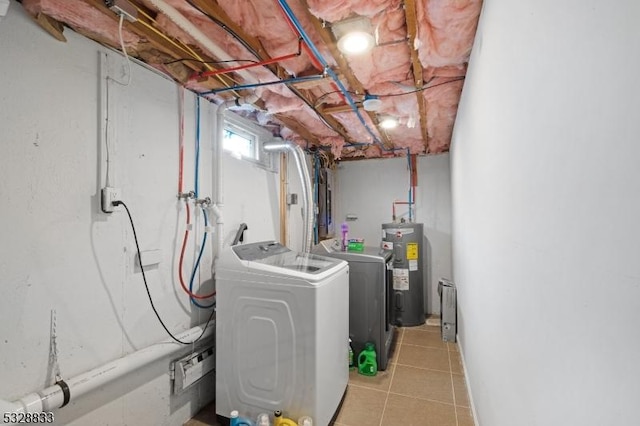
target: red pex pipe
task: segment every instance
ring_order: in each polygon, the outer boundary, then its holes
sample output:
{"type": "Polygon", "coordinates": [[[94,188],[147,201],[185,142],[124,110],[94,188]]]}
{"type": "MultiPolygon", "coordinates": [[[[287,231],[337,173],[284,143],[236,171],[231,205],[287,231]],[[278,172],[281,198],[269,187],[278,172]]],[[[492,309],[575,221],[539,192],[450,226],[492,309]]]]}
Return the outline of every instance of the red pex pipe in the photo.
{"type": "Polygon", "coordinates": [[[207,71],[193,74],[188,80],[194,80],[200,78],[207,77],[224,74],[235,71],[237,71],[254,67],[267,65],[282,61],[289,59],[295,58],[301,54],[300,49],[302,42],[299,42],[299,47],[298,52],[270,59],[248,64],[217,70],[207,71]]]}
{"type": "Polygon", "coordinates": [[[190,208],[188,200],[186,200],[186,213],[187,217],[186,224],[187,225],[184,236],[180,255],[179,264],[179,279],[182,289],[191,297],[195,299],[206,299],[212,297],[217,293],[215,291],[209,294],[203,295],[198,295],[190,291],[186,285],[182,274],[184,257],[186,246],[188,240],[190,223],[190,208]]]}

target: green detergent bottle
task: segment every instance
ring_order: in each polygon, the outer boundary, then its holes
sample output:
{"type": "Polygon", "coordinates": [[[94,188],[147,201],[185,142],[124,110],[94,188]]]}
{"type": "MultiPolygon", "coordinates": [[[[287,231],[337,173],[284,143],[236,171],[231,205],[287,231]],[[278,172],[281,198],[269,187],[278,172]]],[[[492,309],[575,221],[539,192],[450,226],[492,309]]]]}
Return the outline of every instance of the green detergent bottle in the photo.
{"type": "Polygon", "coordinates": [[[377,360],[375,348],[374,344],[370,342],[367,342],[364,349],[360,353],[358,357],[358,372],[363,375],[371,376],[375,376],[377,373],[377,360]]]}

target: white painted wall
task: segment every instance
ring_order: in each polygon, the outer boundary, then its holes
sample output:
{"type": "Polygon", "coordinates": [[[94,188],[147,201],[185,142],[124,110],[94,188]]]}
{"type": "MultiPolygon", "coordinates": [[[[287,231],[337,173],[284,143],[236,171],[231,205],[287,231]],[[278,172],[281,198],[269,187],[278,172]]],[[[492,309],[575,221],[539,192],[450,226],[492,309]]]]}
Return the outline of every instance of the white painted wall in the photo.
{"type": "MultiPolygon", "coordinates": [[[[99,213],[99,191],[104,179],[104,154],[100,145],[99,92],[99,52],[108,52],[110,75],[123,78],[122,57],[66,29],[67,43],[57,42],[29,19],[18,4],[13,1],[8,15],[0,24],[0,200],[0,266],[3,294],[0,298],[0,399],[12,400],[51,384],[48,378],[50,311],[57,310],[57,341],[62,377],[73,376],[167,337],[152,313],[138,269],[133,263],[135,247],[128,220],[122,211],[109,216],[99,213]]],[[[178,138],[178,90],[175,84],[134,64],[132,85],[126,88],[109,83],[110,113],[109,138],[112,146],[113,184],[119,186],[134,218],[142,250],[162,249],[160,266],[149,268],[147,276],[155,304],[170,330],[178,332],[205,321],[205,314],[193,312],[176,279],[178,249],[184,230],[184,215],[177,202],[178,138]]],[[[82,425],[180,425],[213,397],[214,386],[210,380],[177,397],[170,394],[167,359],[76,401],[56,413],[57,424],[82,425]]],[[[226,239],[231,239],[241,221],[249,224],[248,241],[278,238],[277,175],[226,155],[224,156],[226,239]]],[[[194,96],[186,94],[185,189],[193,189],[194,96]]],[[[211,195],[211,110],[204,105],[201,195],[211,195]]],[[[203,226],[199,221],[187,252],[187,266],[192,264],[203,226]]],[[[204,282],[210,278],[211,247],[207,249],[200,278],[204,282]]]]}
{"type": "Polygon", "coordinates": [[[637,403],[640,398],[640,261],[640,176],[638,135],[640,131],[640,84],[636,76],[640,60],[640,3],[628,0],[603,3],[595,0],[539,1],[486,0],[473,51],[454,132],[452,158],[453,247],[454,277],[459,289],[460,337],[475,406],[481,426],[625,425],[638,424],[637,403]]]}
{"type": "MultiPolygon", "coordinates": [[[[355,214],[359,219],[348,222],[350,238],[360,237],[365,239],[365,245],[379,246],[382,238],[381,224],[392,222],[392,204],[393,200],[406,201],[408,197],[409,179],[407,158],[393,158],[374,160],[343,162],[338,165],[336,183],[336,237],[340,239],[340,226],[346,219],[346,214],[355,214]]],[[[416,222],[423,223],[429,249],[425,260],[428,264],[427,285],[425,295],[425,307],[428,312],[439,313],[440,309],[437,293],[437,284],[439,277],[452,277],[451,262],[451,214],[449,154],[442,154],[433,156],[419,157],[417,161],[418,175],[418,185],[416,189],[416,222]]],[[[396,212],[399,217],[407,212],[406,206],[398,205],[396,212]]]]}

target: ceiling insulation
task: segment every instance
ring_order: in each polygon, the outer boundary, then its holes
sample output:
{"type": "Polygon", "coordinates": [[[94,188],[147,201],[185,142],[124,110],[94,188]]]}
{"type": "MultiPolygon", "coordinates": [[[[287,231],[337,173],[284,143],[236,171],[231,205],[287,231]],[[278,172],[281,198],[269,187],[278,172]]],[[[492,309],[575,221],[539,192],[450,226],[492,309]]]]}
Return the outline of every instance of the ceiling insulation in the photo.
{"type": "MultiPolygon", "coordinates": [[[[252,118],[281,136],[307,148],[329,150],[336,159],[369,158],[398,155],[448,152],[457,108],[480,11],[481,0],[192,0],[127,0],[137,12],[137,21],[123,23],[123,42],[129,54],[164,72],[189,89],[215,102],[254,91],[260,98],[252,118]],[[374,30],[377,45],[367,53],[346,57],[337,48],[331,25],[355,17],[366,17],[374,30]],[[365,111],[361,104],[365,97],[379,97],[381,104],[377,111],[365,111]],[[400,125],[387,131],[378,125],[385,116],[395,117],[400,125]],[[290,82],[250,88],[242,86],[282,81],[290,82]]],[[[114,49],[120,49],[119,17],[100,0],[22,0],[23,7],[58,40],[64,41],[63,31],[65,26],[114,49]]]]}

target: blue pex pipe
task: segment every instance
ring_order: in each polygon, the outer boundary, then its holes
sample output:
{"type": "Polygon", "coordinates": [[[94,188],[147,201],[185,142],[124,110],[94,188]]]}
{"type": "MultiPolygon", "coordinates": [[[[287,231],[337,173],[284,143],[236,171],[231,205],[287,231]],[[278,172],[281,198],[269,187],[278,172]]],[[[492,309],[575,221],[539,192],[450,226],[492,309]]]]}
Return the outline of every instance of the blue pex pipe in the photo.
{"type": "Polygon", "coordinates": [[[335,73],[329,66],[326,60],[322,56],[319,51],[303,28],[301,24],[294,14],[292,10],[285,0],[278,0],[279,4],[287,16],[293,24],[302,38],[324,68],[325,72],[333,79],[344,96],[351,108],[356,114],[362,124],[372,137],[374,141],[382,147],[381,149],[388,151],[379,140],[376,134],[367,124],[347,89],[346,88],[335,73]]]}
{"type": "Polygon", "coordinates": [[[317,80],[325,78],[325,75],[315,75],[311,76],[296,77],[288,79],[267,82],[238,85],[232,87],[216,89],[210,90],[212,91],[202,92],[201,95],[205,95],[221,93],[229,91],[238,90],[248,89],[265,86],[279,84],[284,84],[300,82],[317,80]]]}

